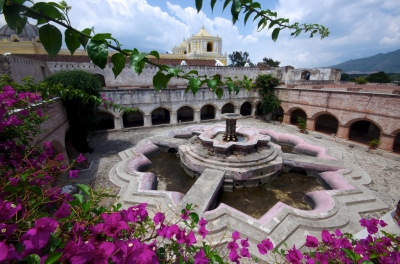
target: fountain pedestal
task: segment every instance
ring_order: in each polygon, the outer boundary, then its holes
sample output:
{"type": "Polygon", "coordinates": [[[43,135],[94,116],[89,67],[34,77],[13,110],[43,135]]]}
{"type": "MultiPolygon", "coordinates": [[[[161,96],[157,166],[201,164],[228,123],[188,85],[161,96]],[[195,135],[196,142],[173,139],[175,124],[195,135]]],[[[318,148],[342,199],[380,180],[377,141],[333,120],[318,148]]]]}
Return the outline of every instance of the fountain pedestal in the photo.
{"type": "Polygon", "coordinates": [[[222,118],[226,120],[226,128],[225,133],[222,138],[224,142],[225,141],[229,142],[233,141],[237,143],[238,139],[236,135],[236,120],[242,118],[242,115],[233,113],[222,114],[222,118]]]}

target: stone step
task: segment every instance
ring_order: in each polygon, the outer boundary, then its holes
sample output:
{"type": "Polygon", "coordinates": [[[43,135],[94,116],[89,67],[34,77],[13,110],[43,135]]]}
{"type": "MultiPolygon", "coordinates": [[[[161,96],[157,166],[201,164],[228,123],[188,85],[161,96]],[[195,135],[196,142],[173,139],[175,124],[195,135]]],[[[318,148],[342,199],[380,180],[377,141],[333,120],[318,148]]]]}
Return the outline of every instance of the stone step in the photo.
{"type": "Polygon", "coordinates": [[[229,179],[225,178],[224,180],[224,184],[231,183],[233,184],[234,180],[232,179],[231,179],[227,178],[229,179]]]}
{"type": "Polygon", "coordinates": [[[223,190],[226,192],[233,192],[234,187],[232,186],[223,185],[223,190]]]}
{"type": "Polygon", "coordinates": [[[119,157],[123,160],[127,159],[128,158],[130,157],[124,152],[126,151],[122,151],[118,153],[119,157]]]}

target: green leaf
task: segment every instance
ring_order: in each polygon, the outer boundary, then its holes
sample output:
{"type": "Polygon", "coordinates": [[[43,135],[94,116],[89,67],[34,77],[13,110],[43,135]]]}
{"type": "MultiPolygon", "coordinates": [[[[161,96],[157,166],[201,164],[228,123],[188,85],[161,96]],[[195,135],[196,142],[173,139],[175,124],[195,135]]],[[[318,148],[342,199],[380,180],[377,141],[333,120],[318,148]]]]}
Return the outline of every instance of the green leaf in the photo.
{"type": "Polygon", "coordinates": [[[28,186],[27,189],[40,196],[43,194],[42,189],[38,186],[28,186]]]}
{"type": "Polygon", "coordinates": [[[94,64],[98,66],[102,69],[104,69],[107,63],[108,53],[108,49],[107,42],[104,40],[98,41],[100,40],[90,40],[90,41],[87,46],[87,51],[90,58],[94,64]]]}
{"type": "Polygon", "coordinates": [[[140,52],[136,49],[134,49],[131,54],[130,57],[130,65],[133,70],[140,75],[145,65],[145,61],[142,60],[145,59],[145,58],[147,54],[145,53],[138,53],[140,52]]]}
{"type": "Polygon", "coordinates": [[[19,6],[15,5],[4,5],[3,11],[7,25],[13,30],[17,30],[17,34],[21,34],[22,30],[26,23],[27,19],[25,16],[25,19],[21,18],[19,14],[20,10],[19,6]]]}
{"type": "Polygon", "coordinates": [[[0,0],[0,12],[3,10],[4,0],[0,0]]]}
{"type": "Polygon", "coordinates": [[[232,81],[227,81],[226,84],[230,95],[230,93],[231,93],[233,89],[233,85],[234,85],[232,81]]]}
{"type": "Polygon", "coordinates": [[[223,89],[219,87],[220,88],[217,88],[215,92],[219,100],[220,99],[221,99],[223,95],[224,91],[223,89]]]}
{"type": "Polygon", "coordinates": [[[192,70],[190,71],[185,75],[193,74],[198,75],[198,71],[196,70],[192,70]]]}
{"type": "Polygon", "coordinates": [[[213,79],[209,80],[207,80],[207,84],[209,88],[211,88],[214,93],[215,91],[215,89],[217,84],[217,80],[213,79]]]}
{"type": "Polygon", "coordinates": [[[238,19],[239,14],[242,8],[241,5],[241,1],[239,0],[233,0],[231,8],[232,20],[233,24],[235,24],[238,19]]]}
{"type": "Polygon", "coordinates": [[[260,3],[256,2],[252,3],[250,6],[254,9],[258,9],[256,8],[261,9],[261,7],[260,3]]]}
{"type": "Polygon", "coordinates": [[[59,10],[53,5],[48,3],[39,2],[32,6],[32,9],[37,11],[38,12],[56,20],[57,20],[63,17],[63,16],[59,10]]]}
{"type": "Polygon", "coordinates": [[[369,260],[365,260],[361,263],[364,264],[373,264],[375,263],[369,260]]]}
{"type": "Polygon", "coordinates": [[[26,260],[28,264],[40,264],[40,258],[39,256],[35,254],[32,254],[28,256],[24,259],[26,260]]]}
{"type": "Polygon", "coordinates": [[[210,2],[212,11],[212,13],[216,2],[216,0],[211,0],[211,4],[210,2]]]}
{"type": "Polygon", "coordinates": [[[153,78],[153,85],[156,92],[157,92],[163,89],[164,88],[164,84],[165,82],[166,76],[165,74],[161,72],[157,72],[157,73],[153,78]]]}
{"type": "Polygon", "coordinates": [[[234,85],[233,88],[236,94],[236,95],[240,92],[240,88],[236,85],[234,85]]]}
{"type": "Polygon", "coordinates": [[[257,27],[257,31],[261,31],[263,29],[267,26],[267,20],[264,18],[262,18],[259,22],[257,27]]]}
{"type": "Polygon", "coordinates": [[[20,176],[22,181],[26,181],[27,176],[31,174],[28,172],[21,174],[21,176],[20,176]]]}
{"type": "Polygon", "coordinates": [[[83,202],[83,195],[79,194],[74,194],[73,196],[78,200],[81,205],[83,202]]]}
{"type": "Polygon", "coordinates": [[[50,56],[51,57],[53,57],[57,55],[61,48],[62,42],[62,34],[59,29],[52,25],[48,24],[43,26],[39,29],[39,37],[45,49],[50,56]]]}
{"type": "Polygon", "coordinates": [[[149,54],[157,58],[157,59],[161,58],[159,56],[159,53],[156,51],[154,50],[149,53],[149,54]]]}
{"type": "Polygon", "coordinates": [[[248,10],[245,16],[244,20],[244,24],[245,26],[249,17],[254,11],[252,10],[248,10]]]}
{"type": "Polygon", "coordinates": [[[94,35],[92,38],[92,40],[100,40],[113,39],[112,35],[109,33],[101,33],[94,35]]]}
{"type": "Polygon", "coordinates": [[[201,82],[199,79],[195,78],[191,78],[189,81],[189,84],[190,88],[194,95],[196,94],[199,89],[201,82]]]}
{"type": "Polygon", "coordinates": [[[211,258],[211,260],[214,260],[212,261],[220,264],[224,264],[224,262],[220,256],[218,255],[212,255],[211,258]]]}
{"type": "Polygon", "coordinates": [[[232,0],[225,0],[223,7],[223,12],[227,6],[230,2],[232,0]]]}
{"type": "Polygon", "coordinates": [[[51,264],[56,263],[57,260],[62,256],[62,252],[52,252],[47,258],[45,262],[43,263],[46,264],[51,264]]]}
{"type": "Polygon", "coordinates": [[[113,66],[112,70],[114,74],[115,78],[121,73],[124,68],[126,60],[126,58],[124,54],[120,53],[116,53],[111,56],[111,61],[113,64],[113,66]]]}
{"type": "Polygon", "coordinates": [[[168,68],[168,73],[171,74],[172,74],[176,77],[181,70],[180,70],[176,68],[170,68],[169,70],[168,68]]]}
{"type": "Polygon", "coordinates": [[[271,28],[279,22],[278,20],[275,20],[271,21],[269,26],[268,29],[270,29],[271,28]]]}
{"type": "MultiPolygon", "coordinates": [[[[89,38],[81,35],[79,35],[79,40],[84,49],[86,50],[86,46],[89,40],[89,38]]],[[[85,29],[81,31],[81,32],[85,34],[90,36],[92,31],[92,29],[88,28],[85,29]]]]}
{"type": "Polygon", "coordinates": [[[90,196],[91,194],[90,190],[92,189],[87,185],[83,184],[77,184],[78,187],[85,195],[90,196]]]}
{"type": "Polygon", "coordinates": [[[79,48],[81,44],[79,40],[79,36],[77,33],[70,29],[66,29],[65,32],[65,42],[69,51],[71,52],[71,55],[79,48]]]}
{"type": "Polygon", "coordinates": [[[191,212],[190,215],[189,215],[192,220],[197,224],[199,221],[199,217],[197,213],[193,212],[191,212]]]}
{"type": "Polygon", "coordinates": [[[203,0],[195,0],[196,7],[198,14],[201,9],[202,7],[203,0]]]}
{"type": "Polygon", "coordinates": [[[361,256],[357,254],[351,250],[343,248],[340,249],[345,252],[348,257],[354,262],[356,262],[361,259],[361,256]]]}
{"type": "Polygon", "coordinates": [[[275,28],[272,33],[272,39],[275,43],[277,39],[280,31],[280,28],[275,28]]]}
{"type": "Polygon", "coordinates": [[[91,204],[91,201],[86,201],[86,202],[82,204],[82,208],[84,212],[85,215],[89,210],[91,206],[92,202],[91,204]]]}

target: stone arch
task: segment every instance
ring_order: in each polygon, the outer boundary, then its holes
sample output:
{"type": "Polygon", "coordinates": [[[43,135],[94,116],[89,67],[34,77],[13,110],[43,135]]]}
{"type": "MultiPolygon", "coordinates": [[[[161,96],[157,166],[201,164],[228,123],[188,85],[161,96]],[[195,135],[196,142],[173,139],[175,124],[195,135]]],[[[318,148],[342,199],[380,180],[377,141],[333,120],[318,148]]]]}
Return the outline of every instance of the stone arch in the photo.
{"type": "Polygon", "coordinates": [[[170,116],[171,112],[168,108],[160,106],[151,111],[151,117],[153,126],[154,125],[166,124],[170,124],[170,116]]]}
{"type": "Polygon", "coordinates": [[[250,102],[248,101],[246,101],[242,103],[240,110],[240,114],[243,116],[247,116],[251,115],[252,111],[252,106],[250,102]]]}
{"type": "Polygon", "coordinates": [[[114,121],[115,119],[115,115],[112,113],[106,110],[100,110],[96,112],[96,120],[95,129],[97,130],[114,129],[115,127],[114,121]]]}
{"type": "Polygon", "coordinates": [[[235,111],[235,107],[234,103],[230,102],[229,102],[225,104],[224,104],[222,108],[221,109],[221,114],[228,113],[234,113],[235,111]]]}
{"type": "Polygon", "coordinates": [[[213,104],[209,103],[209,104],[204,105],[201,107],[200,114],[200,119],[202,120],[206,120],[215,119],[215,115],[217,107],[213,104]]]}
{"type": "Polygon", "coordinates": [[[396,153],[400,154],[400,129],[397,130],[392,133],[391,134],[395,136],[394,141],[393,148],[393,152],[396,153]]]}
{"type": "Polygon", "coordinates": [[[280,105],[278,108],[273,111],[272,115],[272,119],[274,120],[283,121],[284,111],[282,107],[280,105]]]}
{"type": "Polygon", "coordinates": [[[177,118],[178,122],[187,122],[194,121],[194,111],[193,107],[186,105],[182,106],[177,110],[177,118]]]}
{"type": "Polygon", "coordinates": [[[97,79],[101,82],[102,86],[102,87],[106,87],[106,84],[104,75],[96,73],[94,73],[94,77],[95,75],[97,79]]]}
{"type": "Polygon", "coordinates": [[[137,127],[144,126],[144,114],[142,110],[138,109],[135,110],[137,111],[126,113],[125,111],[122,115],[123,125],[124,128],[131,127],[137,127]]]}
{"type": "Polygon", "coordinates": [[[295,108],[291,108],[288,112],[290,115],[290,123],[293,124],[297,125],[297,119],[298,117],[302,117],[306,119],[307,119],[307,115],[306,111],[299,107],[293,107],[295,108]]]}
{"type": "Polygon", "coordinates": [[[373,139],[379,139],[380,135],[383,131],[379,124],[367,118],[357,118],[349,121],[346,125],[350,126],[349,127],[349,140],[368,145],[368,142],[373,139]]]}
{"type": "Polygon", "coordinates": [[[328,135],[334,134],[336,135],[339,124],[339,119],[333,114],[329,112],[325,111],[317,113],[311,118],[315,119],[315,125],[314,130],[325,134],[330,134],[328,135]]]}
{"type": "Polygon", "coordinates": [[[257,102],[255,108],[256,106],[256,115],[263,115],[263,112],[261,106],[261,102],[257,102]]]}
{"type": "Polygon", "coordinates": [[[13,36],[12,34],[10,38],[11,42],[20,42],[20,38],[16,35],[14,34],[13,36]]]}
{"type": "Polygon", "coordinates": [[[311,73],[309,73],[311,72],[307,70],[303,70],[301,73],[301,80],[310,80],[311,73]]]}
{"type": "Polygon", "coordinates": [[[207,42],[207,46],[206,49],[207,47],[207,52],[213,52],[213,43],[211,42],[207,42]]]}

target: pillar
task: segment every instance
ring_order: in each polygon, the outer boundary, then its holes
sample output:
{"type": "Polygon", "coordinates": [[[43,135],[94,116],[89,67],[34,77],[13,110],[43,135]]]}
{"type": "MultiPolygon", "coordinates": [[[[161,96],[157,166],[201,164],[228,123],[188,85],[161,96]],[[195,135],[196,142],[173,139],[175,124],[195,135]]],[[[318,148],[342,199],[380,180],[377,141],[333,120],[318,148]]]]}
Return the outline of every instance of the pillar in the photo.
{"type": "Polygon", "coordinates": [[[235,106],[234,109],[234,113],[236,114],[240,114],[240,107],[235,106]]]}
{"type": "Polygon", "coordinates": [[[256,116],[256,110],[257,112],[256,106],[253,106],[252,104],[251,114],[252,116],[256,116]]]}
{"type": "Polygon", "coordinates": [[[217,120],[221,120],[221,109],[216,109],[215,115],[215,119],[217,120]]]}
{"type": "Polygon", "coordinates": [[[288,113],[284,113],[283,121],[281,121],[285,124],[290,124],[290,114],[288,113]]]}
{"type": "Polygon", "coordinates": [[[349,139],[350,126],[346,125],[340,125],[339,123],[338,127],[336,137],[339,138],[347,140],[349,139]]]}
{"type": "Polygon", "coordinates": [[[306,129],[309,130],[313,131],[315,130],[315,126],[316,120],[312,118],[307,118],[306,122],[307,126],[306,129]]]}
{"type": "Polygon", "coordinates": [[[381,133],[379,138],[380,144],[379,143],[378,148],[384,150],[388,151],[392,151],[393,149],[394,144],[395,140],[395,136],[388,134],[381,133]]]}
{"type": "Polygon", "coordinates": [[[152,126],[152,121],[151,116],[150,114],[146,114],[143,116],[144,120],[144,126],[147,127],[152,126]]]}
{"type": "Polygon", "coordinates": [[[177,118],[177,112],[171,112],[170,123],[171,124],[176,124],[178,123],[177,118]]]}
{"type": "Polygon", "coordinates": [[[114,125],[115,129],[120,129],[124,128],[122,116],[116,116],[114,119],[114,125]]]}
{"type": "Polygon", "coordinates": [[[201,110],[195,110],[194,113],[194,121],[198,123],[200,123],[201,119],[201,110]]]}

